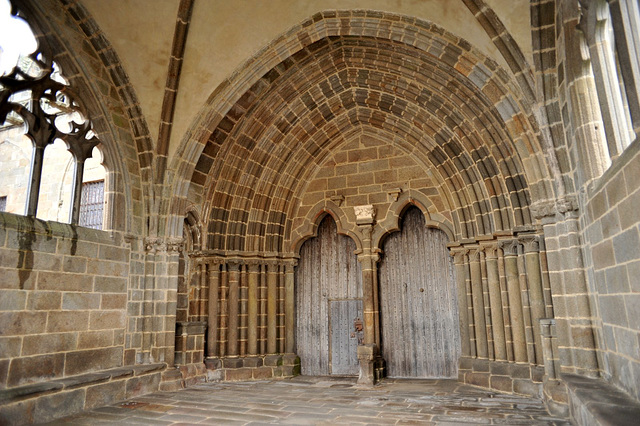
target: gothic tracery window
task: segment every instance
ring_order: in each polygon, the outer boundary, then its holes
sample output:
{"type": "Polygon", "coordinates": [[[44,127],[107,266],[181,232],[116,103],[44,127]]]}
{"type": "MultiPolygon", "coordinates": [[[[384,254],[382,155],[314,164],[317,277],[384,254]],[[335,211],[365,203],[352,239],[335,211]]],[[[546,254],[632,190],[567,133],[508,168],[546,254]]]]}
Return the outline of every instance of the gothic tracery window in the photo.
{"type": "MultiPolygon", "coordinates": [[[[39,46],[26,21],[20,17],[7,0],[0,0],[0,196],[7,197],[7,211],[47,220],[71,223],[86,223],[86,218],[80,219],[83,182],[88,181],[85,177],[86,162],[101,156],[96,150],[99,144],[80,98],[76,95],[44,44],[39,46]]],[[[93,165],[94,172],[86,173],[91,180],[104,180],[104,167],[93,165]]]]}

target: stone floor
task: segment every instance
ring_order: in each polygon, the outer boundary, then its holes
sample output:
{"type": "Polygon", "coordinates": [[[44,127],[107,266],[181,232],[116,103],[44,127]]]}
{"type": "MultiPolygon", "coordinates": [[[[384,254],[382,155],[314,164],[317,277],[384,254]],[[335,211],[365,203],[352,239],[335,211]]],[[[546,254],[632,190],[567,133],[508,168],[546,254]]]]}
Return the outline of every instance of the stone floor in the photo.
{"type": "Polygon", "coordinates": [[[114,405],[97,409],[50,423],[54,425],[112,425],[117,424],[180,425],[197,424],[212,425],[227,424],[250,425],[273,424],[318,425],[349,424],[423,424],[430,425],[489,424],[520,425],[569,425],[567,421],[549,416],[540,400],[493,392],[449,380],[386,380],[373,388],[363,388],[356,385],[355,380],[311,377],[302,376],[290,380],[228,383],[210,383],[193,386],[176,392],[157,392],[114,405]]]}

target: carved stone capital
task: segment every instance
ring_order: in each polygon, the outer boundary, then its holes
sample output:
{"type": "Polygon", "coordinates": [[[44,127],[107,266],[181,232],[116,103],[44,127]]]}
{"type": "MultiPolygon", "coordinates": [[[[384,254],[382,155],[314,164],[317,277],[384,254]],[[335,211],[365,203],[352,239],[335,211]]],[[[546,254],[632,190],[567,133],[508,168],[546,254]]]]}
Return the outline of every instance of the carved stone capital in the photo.
{"type": "Polygon", "coordinates": [[[145,251],[149,254],[154,254],[166,251],[166,246],[162,240],[158,238],[154,237],[149,237],[144,239],[144,243],[145,251]]]}
{"type": "Polygon", "coordinates": [[[375,217],[375,209],[373,205],[364,205],[360,206],[355,206],[354,211],[356,218],[356,224],[363,225],[367,224],[369,225],[374,223],[375,217]]]}
{"type": "Polygon", "coordinates": [[[499,241],[498,245],[502,249],[505,256],[517,256],[519,243],[517,239],[512,239],[510,240],[505,240],[499,241]]]}
{"type": "Polygon", "coordinates": [[[466,248],[462,247],[457,247],[459,248],[452,248],[450,251],[454,259],[454,264],[464,264],[465,262],[465,257],[469,252],[470,250],[466,248]]]}
{"type": "Polygon", "coordinates": [[[174,239],[168,239],[166,242],[166,249],[169,254],[182,252],[184,249],[184,240],[181,238],[176,238],[174,239]]]}
{"type": "Polygon", "coordinates": [[[491,242],[493,243],[483,244],[483,246],[482,246],[484,250],[486,258],[491,259],[496,259],[498,256],[498,251],[500,247],[499,246],[497,242],[491,242]]]}
{"type": "Polygon", "coordinates": [[[471,248],[469,251],[469,258],[470,262],[478,262],[480,261],[482,249],[479,247],[474,247],[476,248],[471,248]]]}
{"type": "Polygon", "coordinates": [[[539,252],[539,236],[535,235],[522,235],[518,237],[519,242],[524,245],[524,252],[526,253],[539,252]]]}

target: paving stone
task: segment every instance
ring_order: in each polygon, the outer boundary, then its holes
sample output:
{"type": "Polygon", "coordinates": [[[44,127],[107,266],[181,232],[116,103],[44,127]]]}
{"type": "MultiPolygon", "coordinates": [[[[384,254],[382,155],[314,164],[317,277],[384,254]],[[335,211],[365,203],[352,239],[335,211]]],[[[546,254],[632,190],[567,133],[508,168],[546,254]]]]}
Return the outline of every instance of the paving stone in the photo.
{"type": "Polygon", "coordinates": [[[173,392],[157,392],[122,403],[93,410],[71,418],[59,420],[51,424],[174,424],[234,424],[251,425],[278,424],[312,424],[316,425],[351,424],[418,424],[422,425],[485,424],[550,424],[568,425],[567,421],[549,415],[540,400],[522,396],[502,394],[461,384],[451,380],[386,380],[372,388],[358,387],[352,380],[305,377],[298,377],[293,379],[252,382],[220,383],[204,383],[173,392]]]}

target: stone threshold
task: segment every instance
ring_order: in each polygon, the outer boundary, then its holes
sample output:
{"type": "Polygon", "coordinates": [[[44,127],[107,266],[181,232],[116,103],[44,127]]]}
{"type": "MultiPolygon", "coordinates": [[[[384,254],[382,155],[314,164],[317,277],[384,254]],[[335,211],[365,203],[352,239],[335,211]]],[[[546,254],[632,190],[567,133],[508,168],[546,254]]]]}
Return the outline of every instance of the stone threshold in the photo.
{"type": "Polygon", "coordinates": [[[640,402],[634,399],[613,385],[600,378],[592,378],[571,374],[564,374],[560,377],[567,385],[570,416],[577,424],[584,426],[609,425],[626,426],[637,426],[640,422],[640,402]]]}

